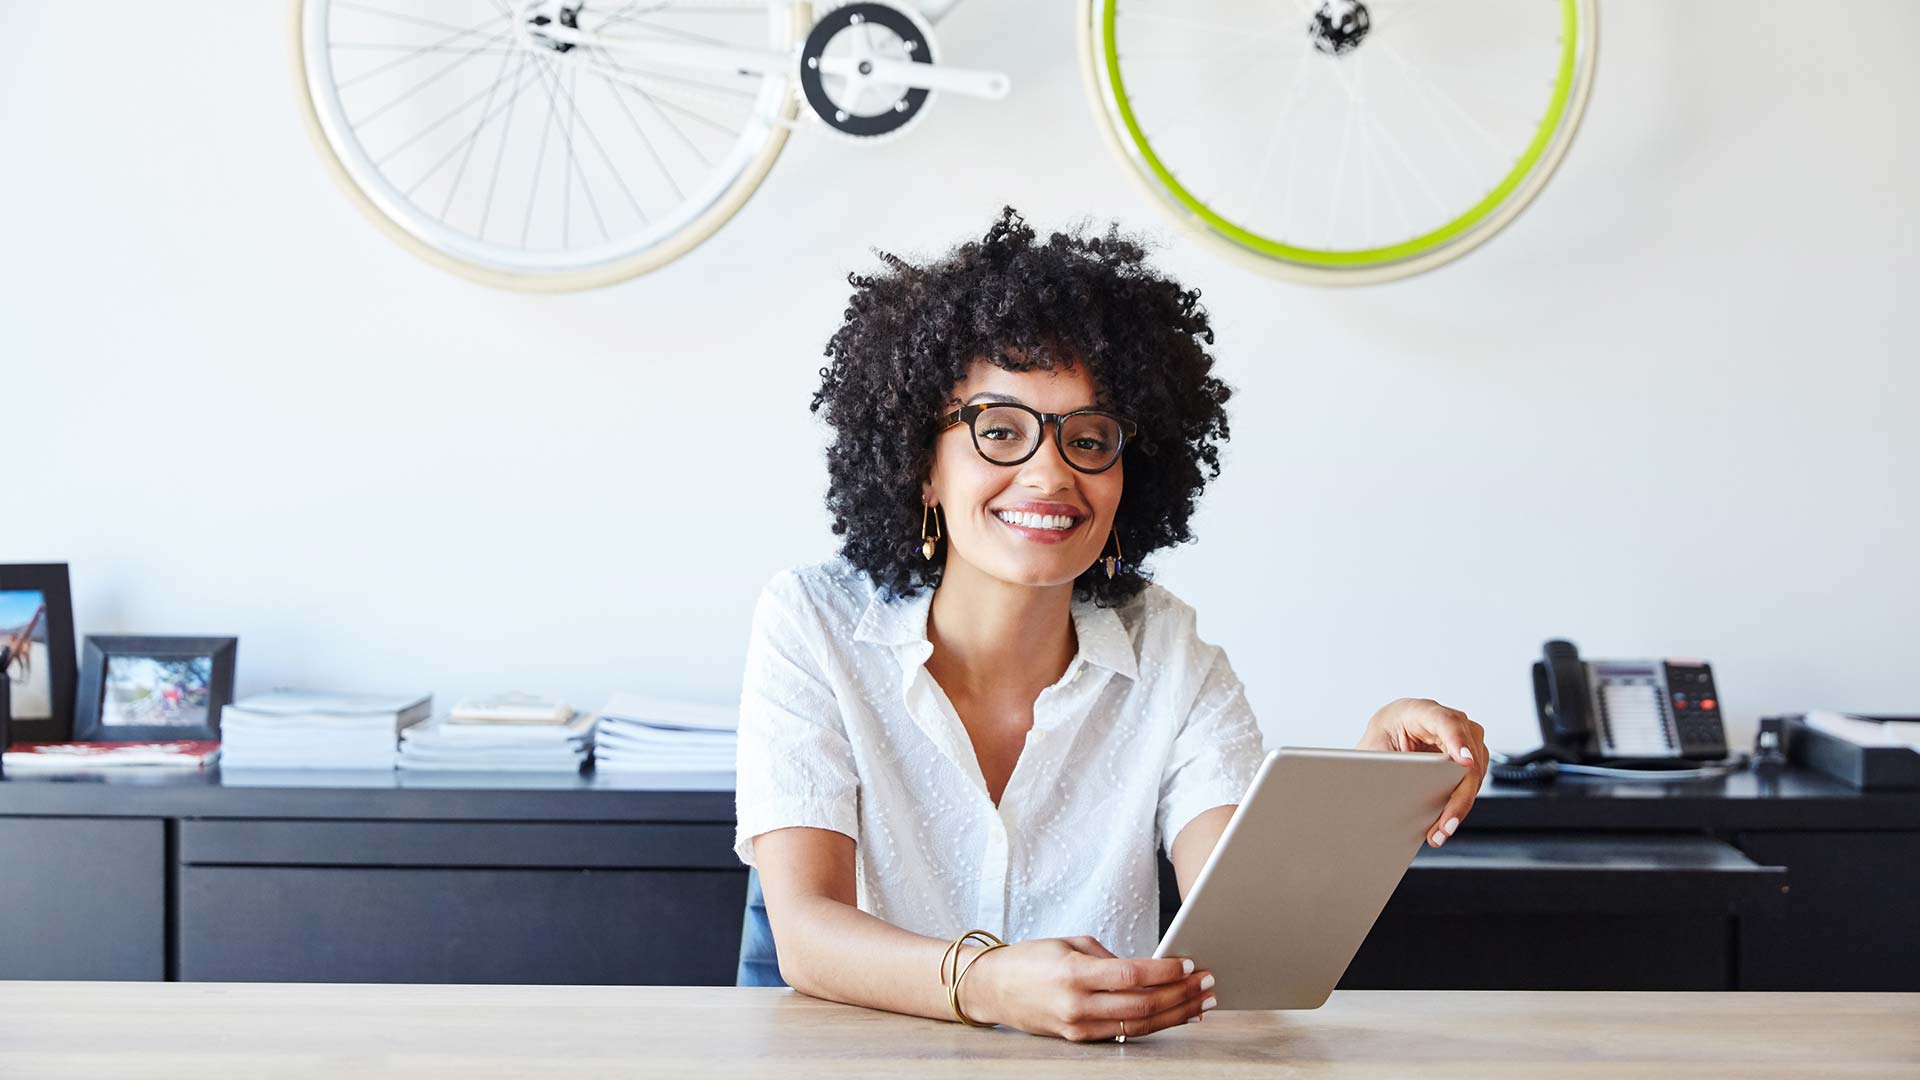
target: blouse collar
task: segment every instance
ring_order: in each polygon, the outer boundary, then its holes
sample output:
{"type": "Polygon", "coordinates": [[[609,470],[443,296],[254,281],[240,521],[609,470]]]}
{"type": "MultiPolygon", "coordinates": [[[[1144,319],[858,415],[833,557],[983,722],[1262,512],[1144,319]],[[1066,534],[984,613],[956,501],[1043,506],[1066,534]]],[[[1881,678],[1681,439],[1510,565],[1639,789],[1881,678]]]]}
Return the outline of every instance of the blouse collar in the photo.
{"type": "MultiPolygon", "coordinates": [[[[913,595],[888,601],[877,588],[856,627],[854,640],[896,647],[904,667],[922,665],[933,650],[926,631],[934,589],[925,586],[913,595]]],[[[1138,670],[1131,640],[1116,610],[1097,606],[1093,601],[1075,598],[1070,608],[1079,648],[1077,659],[1138,680],[1138,670]]]]}

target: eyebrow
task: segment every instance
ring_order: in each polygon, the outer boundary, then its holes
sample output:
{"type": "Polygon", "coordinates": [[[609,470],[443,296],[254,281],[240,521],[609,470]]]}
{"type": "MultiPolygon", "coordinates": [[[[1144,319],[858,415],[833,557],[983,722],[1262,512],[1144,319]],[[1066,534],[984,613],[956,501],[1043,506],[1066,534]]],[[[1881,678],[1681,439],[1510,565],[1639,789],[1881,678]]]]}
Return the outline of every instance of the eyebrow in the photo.
{"type": "MultiPolygon", "coordinates": [[[[969,405],[982,401],[986,401],[998,403],[1027,404],[1016,397],[1002,393],[982,391],[971,395],[964,404],[969,405]]],[[[1069,412],[1100,407],[1096,404],[1083,405],[1075,409],[1065,411],[1069,412]]]]}

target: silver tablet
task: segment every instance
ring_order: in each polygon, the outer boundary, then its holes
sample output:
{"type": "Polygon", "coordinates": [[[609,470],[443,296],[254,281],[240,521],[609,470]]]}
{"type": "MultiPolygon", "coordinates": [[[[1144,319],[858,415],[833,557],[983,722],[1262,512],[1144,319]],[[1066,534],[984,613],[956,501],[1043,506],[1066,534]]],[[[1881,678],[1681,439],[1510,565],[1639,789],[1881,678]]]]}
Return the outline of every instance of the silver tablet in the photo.
{"type": "Polygon", "coordinates": [[[1154,955],[1189,957],[1216,976],[1218,1009],[1317,1009],[1326,1001],[1463,776],[1465,767],[1441,754],[1282,747],[1268,754],[1154,955]]]}

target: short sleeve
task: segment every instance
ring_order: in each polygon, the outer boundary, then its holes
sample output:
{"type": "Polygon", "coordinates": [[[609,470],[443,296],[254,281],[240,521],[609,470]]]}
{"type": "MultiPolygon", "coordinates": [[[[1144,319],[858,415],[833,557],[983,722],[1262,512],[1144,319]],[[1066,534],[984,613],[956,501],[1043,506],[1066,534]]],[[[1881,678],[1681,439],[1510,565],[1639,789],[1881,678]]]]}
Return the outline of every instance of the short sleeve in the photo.
{"type": "Polygon", "coordinates": [[[829,644],[801,586],[789,571],[765,587],[756,605],[743,678],[736,757],[736,854],[745,865],[755,866],[751,838],[770,830],[800,826],[834,830],[857,840],[858,771],[838,705],[817,658],[829,644]]]}
{"type": "Polygon", "coordinates": [[[1251,784],[1264,756],[1263,738],[1244,691],[1223,650],[1190,636],[1193,664],[1200,672],[1199,689],[1178,729],[1162,779],[1156,825],[1161,849],[1171,859],[1173,840],[1196,816],[1213,807],[1240,803],[1251,784]]]}

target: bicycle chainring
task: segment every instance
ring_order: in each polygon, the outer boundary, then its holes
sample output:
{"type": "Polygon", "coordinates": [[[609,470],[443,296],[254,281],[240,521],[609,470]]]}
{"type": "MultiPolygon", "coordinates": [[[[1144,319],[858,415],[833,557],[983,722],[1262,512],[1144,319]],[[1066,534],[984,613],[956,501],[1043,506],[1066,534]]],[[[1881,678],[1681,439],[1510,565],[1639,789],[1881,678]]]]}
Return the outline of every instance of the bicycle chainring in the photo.
{"type": "Polygon", "coordinates": [[[883,83],[866,75],[866,61],[873,57],[930,64],[935,61],[931,29],[913,12],[884,3],[854,2],[832,9],[818,18],[801,49],[798,80],[805,100],[816,117],[834,132],[856,139],[869,139],[900,134],[919,118],[930,97],[930,90],[883,83]],[[851,79],[826,74],[818,66],[830,50],[853,58],[862,64],[862,75],[851,79]]]}

